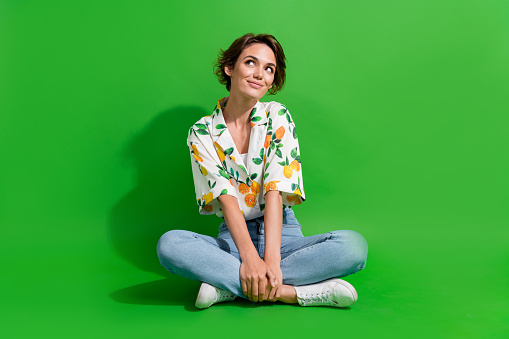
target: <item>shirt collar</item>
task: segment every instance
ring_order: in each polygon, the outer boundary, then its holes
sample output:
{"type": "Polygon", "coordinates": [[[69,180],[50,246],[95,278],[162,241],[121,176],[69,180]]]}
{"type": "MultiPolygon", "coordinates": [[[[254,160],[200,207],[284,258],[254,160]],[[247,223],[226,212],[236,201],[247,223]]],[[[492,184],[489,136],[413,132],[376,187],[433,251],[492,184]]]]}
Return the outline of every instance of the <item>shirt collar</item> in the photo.
{"type": "MultiPolygon", "coordinates": [[[[218,100],[215,108],[212,114],[211,129],[211,134],[214,138],[214,142],[227,128],[223,114],[223,110],[227,103],[229,97],[225,97],[218,100]]],[[[252,110],[250,115],[251,125],[252,128],[256,126],[262,125],[268,122],[267,115],[264,104],[258,100],[252,110]]]]}
{"type": "MultiPolygon", "coordinates": [[[[237,177],[240,182],[245,182],[249,187],[251,179],[250,163],[244,164],[231,136],[226,125],[223,115],[223,109],[227,101],[228,96],[219,100],[212,114],[211,127],[209,131],[211,135],[217,152],[224,155],[224,161],[222,161],[223,166],[227,172],[237,177]]],[[[264,103],[258,101],[251,111],[251,130],[250,143],[248,153],[248,158],[252,158],[259,157],[259,144],[265,139],[266,125],[268,121],[267,114],[264,103]]]]}

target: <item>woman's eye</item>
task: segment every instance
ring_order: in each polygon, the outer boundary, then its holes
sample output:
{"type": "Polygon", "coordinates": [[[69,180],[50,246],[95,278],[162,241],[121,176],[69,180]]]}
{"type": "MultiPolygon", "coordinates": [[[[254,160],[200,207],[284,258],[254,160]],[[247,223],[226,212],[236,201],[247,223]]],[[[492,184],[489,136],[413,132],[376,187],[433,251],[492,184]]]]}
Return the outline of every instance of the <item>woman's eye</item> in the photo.
{"type": "Polygon", "coordinates": [[[253,60],[249,60],[245,63],[249,65],[254,64],[254,61],[253,60]]]}
{"type": "Polygon", "coordinates": [[[274,72],[272,68],[271,67],[267,67],[267,70],[271,73],[273,73],[274,72]]]}

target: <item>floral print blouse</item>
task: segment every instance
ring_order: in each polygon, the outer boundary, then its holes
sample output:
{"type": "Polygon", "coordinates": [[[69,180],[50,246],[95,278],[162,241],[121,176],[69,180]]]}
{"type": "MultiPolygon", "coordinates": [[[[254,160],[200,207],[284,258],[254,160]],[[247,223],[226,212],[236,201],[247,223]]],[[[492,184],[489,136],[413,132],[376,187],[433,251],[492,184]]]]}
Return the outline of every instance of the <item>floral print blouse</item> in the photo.
{"type": "Polygon", "coordinates": [[[283,205],[288,206],[299,205],[305,200],[299,147],[296,129],[291,115],[285,106],[277,102],[257,102],[250,115],[251,129],[247,160],[247,164],[243,161],[228,130],[223,115],[223,110],[227,103],[228,96],[219,100],[211,115],[205,116],[195,123],[189,130],[187,141],[190,153],[196,197],[200,214],[223,216],[218,198],[220,195],[227,194],[237,197],[240,209],[247,221],[264,215],[265,193],[276,189],[282,193],[283,205]]]}

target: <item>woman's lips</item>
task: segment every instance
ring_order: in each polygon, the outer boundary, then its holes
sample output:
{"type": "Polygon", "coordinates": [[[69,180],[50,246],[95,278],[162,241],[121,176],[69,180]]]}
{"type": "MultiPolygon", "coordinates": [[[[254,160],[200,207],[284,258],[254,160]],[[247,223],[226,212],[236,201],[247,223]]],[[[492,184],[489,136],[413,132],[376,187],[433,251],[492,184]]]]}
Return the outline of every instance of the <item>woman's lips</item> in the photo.
{"type": "Polygon", "coordinates": [[[263,87],[263,86],[253,82],[248,81],[248,83],[249,83],[251,87],[255,88],[259,88],[263,87]]]}

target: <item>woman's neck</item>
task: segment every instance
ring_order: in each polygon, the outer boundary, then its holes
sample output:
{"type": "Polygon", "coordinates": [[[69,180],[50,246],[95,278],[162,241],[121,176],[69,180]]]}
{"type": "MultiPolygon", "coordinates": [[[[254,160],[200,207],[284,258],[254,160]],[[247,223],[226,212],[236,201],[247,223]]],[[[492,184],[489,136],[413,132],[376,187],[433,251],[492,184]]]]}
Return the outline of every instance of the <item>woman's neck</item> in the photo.
{"type": "Polygon", "coordinates": [[[234,93],[230,93],[230,96],[228,97],[227,104],[223,112],[223,116],[226,123],[231,125],[240,130],[246,126],[250,121],[250,114],[253,108],[256,104],[258,100],[257,99],[242,97],[239,96],[234,93]]]}

